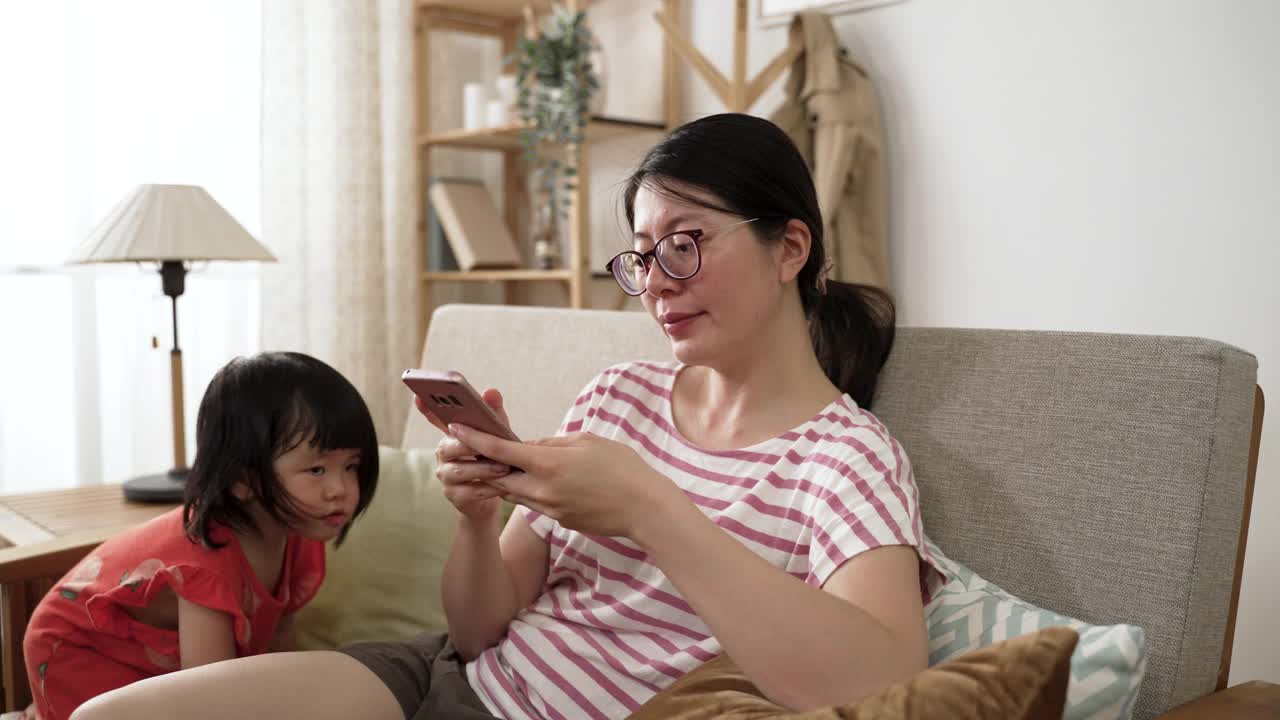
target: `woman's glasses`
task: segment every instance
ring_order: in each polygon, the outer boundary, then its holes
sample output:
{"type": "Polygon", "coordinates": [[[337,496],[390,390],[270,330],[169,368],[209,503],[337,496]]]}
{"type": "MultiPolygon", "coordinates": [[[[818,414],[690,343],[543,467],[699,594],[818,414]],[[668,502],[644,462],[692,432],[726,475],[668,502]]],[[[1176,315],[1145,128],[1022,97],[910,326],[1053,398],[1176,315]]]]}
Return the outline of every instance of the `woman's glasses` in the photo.
{"type": "Polygon", "coordinates": [[[701,264],[700,244],[705,234],[757,221],[758,217],[705,230],[701,229],[681,230],[663,236],[649,252],[625,251],[612,258],[605,266],[625,293],[631,296],[639,296],[645,292],[650,265],[655,259],[662,271],[675,280],[684,280],[692,277],[700,270],[701,264]]]}

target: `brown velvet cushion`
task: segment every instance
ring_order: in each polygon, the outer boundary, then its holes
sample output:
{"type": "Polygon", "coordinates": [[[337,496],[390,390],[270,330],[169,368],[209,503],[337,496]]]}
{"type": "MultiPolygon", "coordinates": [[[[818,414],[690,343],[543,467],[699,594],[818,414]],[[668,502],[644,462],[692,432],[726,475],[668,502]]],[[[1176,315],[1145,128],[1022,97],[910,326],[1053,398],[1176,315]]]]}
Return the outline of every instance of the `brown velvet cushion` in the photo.
{"type": "Polygon", "coordinates": [[[1070,628],[1054,627],[985,647],[940,664],[902,682],[847,705],[800,713],[789,712],[765,698],[726,655],[700,666],[651,699],[629,717],[633,720],[701,720],[705,718],[729,718],[733,720],[872,720],[921,720],[939,718],[950,720],[1012,720],[1062,717],[1070,671],[1070,658],[1079,636],[1070,628]]]}

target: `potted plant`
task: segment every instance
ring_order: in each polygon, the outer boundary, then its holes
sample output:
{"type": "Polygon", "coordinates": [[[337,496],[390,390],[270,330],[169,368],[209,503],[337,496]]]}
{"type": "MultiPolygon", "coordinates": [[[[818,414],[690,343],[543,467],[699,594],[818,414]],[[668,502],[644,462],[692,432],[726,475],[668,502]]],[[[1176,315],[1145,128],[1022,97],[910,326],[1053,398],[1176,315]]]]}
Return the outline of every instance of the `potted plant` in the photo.
{"type": "Polygon", "coordinates": [[[576,152],[563,152],[583,142],[591,101],[599,86],[592,59],[597,44],[585,21],[585,12],[572,12],[557,3],[540,31],[531,33],[519,41],[511,59],[515,63],[517,89],[516,106],[526,127],[520,137],[533,167],[537,191],[542,195],[544,211],[538,219],[535,237],[555,248],[557,221],[567,217],[568,195],[574,188],[576,152]]]}

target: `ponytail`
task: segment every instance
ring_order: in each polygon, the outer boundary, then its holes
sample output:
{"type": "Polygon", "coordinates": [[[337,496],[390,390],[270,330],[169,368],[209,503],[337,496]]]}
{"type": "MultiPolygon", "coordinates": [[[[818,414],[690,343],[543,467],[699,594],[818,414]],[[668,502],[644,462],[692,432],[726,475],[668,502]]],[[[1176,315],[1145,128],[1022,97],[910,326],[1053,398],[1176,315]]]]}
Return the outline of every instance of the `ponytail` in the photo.
{"type": "Polygon", "coordinates": [[[818,361],[831,382],[854,399],[861,408],[871,408],[879,374],[891,351],[895,335],[895,306],[888,292],[872,286],[827,280],[825,294],[813,286],[800,292],[809,322],[811,339],[818,361]]]}

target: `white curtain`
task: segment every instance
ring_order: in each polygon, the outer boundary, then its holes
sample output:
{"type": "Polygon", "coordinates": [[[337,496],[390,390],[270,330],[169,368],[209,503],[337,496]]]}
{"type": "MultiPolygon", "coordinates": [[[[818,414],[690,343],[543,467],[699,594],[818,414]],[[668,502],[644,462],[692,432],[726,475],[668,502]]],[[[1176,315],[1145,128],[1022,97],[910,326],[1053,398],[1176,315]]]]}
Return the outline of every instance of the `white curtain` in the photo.
{"type": "MultiPolygon", "coordinates": [[[[121,480],[170,469],[172,458],[168,349],[171,343],[169,305],[153,267],[117,266],[64,267],[63,262],[94,225],[128,192],[141,183],[201,184],[253,234],[259,233],[260,12],[257,0],[112,0],[42,0],[0,3],[0,85],[7,99],[0,117],[0,335],[0,493],[26,492],[121,480]]],[[[194,448],[194,423],[200,398],[212,374],[233,356],[256,351],[259,339],[258,275],[256,266],[227,263],[196,267],[179,302],[181,342],[184,351],[188,448],[194,448]]]]}
{"type": "Polygon", "coordinates": [[[355,384],[369,404],[382,444],[399,445],[409,398],[398,380],[401,369],[415,366],[419,351],[416,334],[418,275],[411,261],[419,210],[415,195],[413,53],[413,0],[272,0],[262,3],[263,54],[262,165],[263,237],[281,262],[264,270],[262,342],[264,349],[305,351],[331,364],[355,384]]]}

